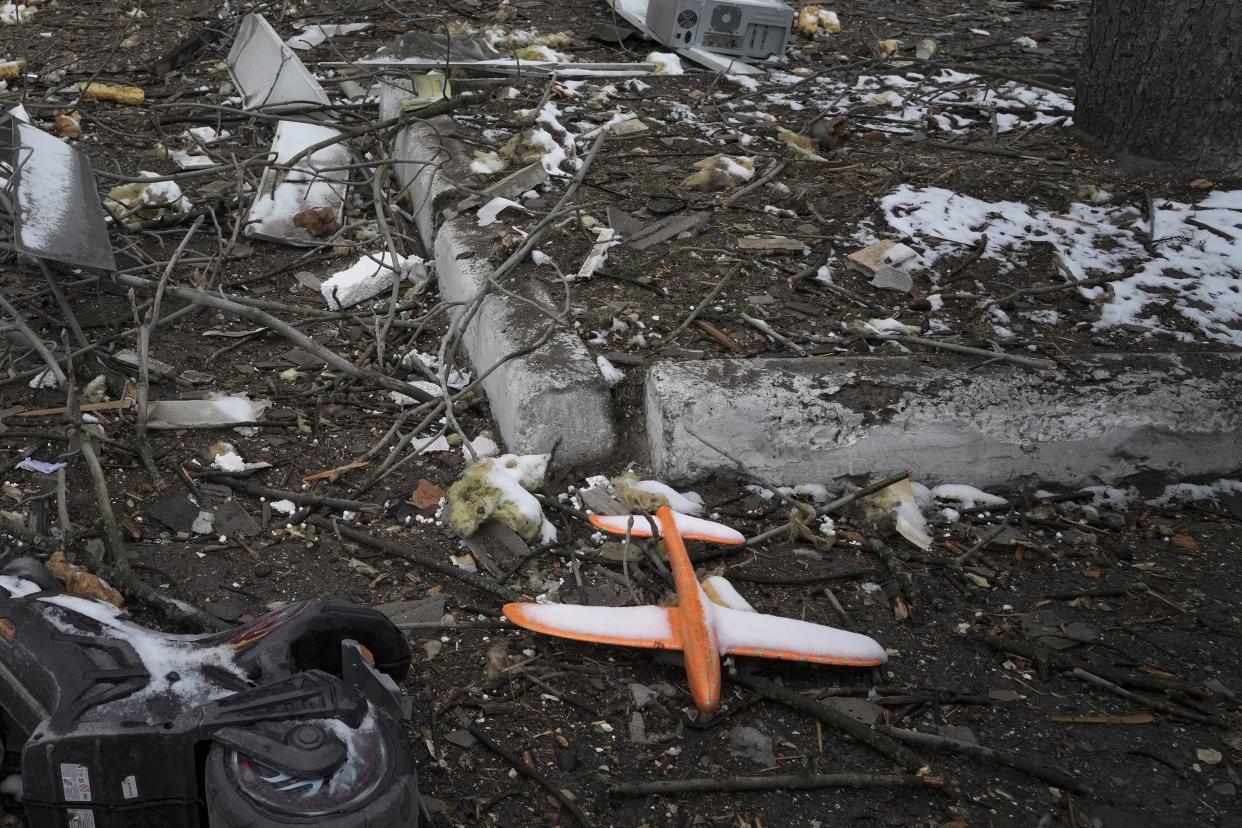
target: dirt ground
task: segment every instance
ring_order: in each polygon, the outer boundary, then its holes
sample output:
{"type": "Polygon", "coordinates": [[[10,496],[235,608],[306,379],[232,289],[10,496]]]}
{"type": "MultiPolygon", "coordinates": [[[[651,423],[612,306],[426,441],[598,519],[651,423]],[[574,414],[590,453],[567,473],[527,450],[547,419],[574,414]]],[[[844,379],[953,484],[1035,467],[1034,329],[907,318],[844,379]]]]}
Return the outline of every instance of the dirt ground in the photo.
{"type": "MultiPolygon", "coordinates": [[[[437,500],[465,467],[460,446],[413,457],[373,482],[402,407],[372,382],[347,378],[260,325],[201,310],[155,331],[151,355],[175,370],[151,383],[153,400],[225,390],[274,403],[253,431],[151,432],[155,483],[136,454],[132,414],[102,409],[104,468],[114,508],[142,579],[232,625],[282,602],[333,595],[367,605],[440,598],[454,628],[412,631],[410,739],[430,826],[546,826],[574,824],[548,792],[463,730],[459,711],[571,795],[596,826],[1242,826],[1240,699],[1242,504],[1237,493],[1153,503],[1169,480],[1081,481],[1135,487],[1127,506],[1093,505],[1091,494],[1040,502],[1034,484],[1002,493],[1013,508],[959,509],[961,520],[933,516],[936,544],[925,554],[853,509],[836,515],[836,544],[781,537],[738,550],[691,549],[706,571],[726,575],[759,611],[854,628],[889,648],[890,663],[874,671],[749,662],[729,666],[886,725],[958,738],[1054,766],[1077,782],[1075,793],[1003,764],[920,746],[932,775],[917,786],[893,786],[893,762],[817,720],[727,679],[722,711],[706,721],[694,709],[680,667],[667,657],[545,638],[501,624],[496,596],[334,532],[331,523],[290,523],[267,496],[232,490],[209,471],[211,444],[227,439],[246,461],[270,463],[241,483],[359,501],[359,508],[315,512],[442,563],[466,550],[443,525],[437,500]],[[874,786],[624,796],[609,788],[634,781],[862,773],[874,786]],[[176,510],[191,496],[220,522],[211,533],[178,532],[176,510]],[[911,572],[910,595],[895,600],[896,579],[868,544],[883,538],[911,572]],[[1015,532],[984,548],[963,570],[950,564],[1008,515],[1015,532]],[[1074,676],[1073,668],[1106,673],[1129,697],[1074,676]],[[306,484],[303,479],[363,459],[361,465],[306,484]]],[[[1064,361],[1089,350],[1194,353],[1225,346],[1202,335],[1177,301],[1151,309],[1160,326],[1096,327],[1103,302],[1066,290],[1006,300],[1004,327],[983,299],[1061,281],[1052,246],[1033,244],[1009,271],[965,246],[915,275],[912,294],[876,291],[866,276],[835,265],[830,284],[798,274],[861,247],[859,232],[883,229],[879,199],[899,185],[942,187],[987,200],[1019,200],[1059,214],[1090,184],[1145,215],[1158,198],[1194,203],[1204,191],[1194,172],[1102,156],[1063,122],[1039,123],[1037,107],[1018,113],[1023,124],[991,136],[997,113],[984,109],[959,133],[935,135],[936,106],[914,126],[859,99],[848,107],[844,141],[824,151],[828,163],[794,162],[769,186],[736,200],[681,185],[693,162],[720,152],[753,156],[757,175],[789,155],[775,128],[807,129],[823,95],[792,79],[877,75],[877,41],[899,38],[906,58],[922,38],[936,39],[938,64],[1002,84],[1012,77],[1070,97],[1086,2],[864,1],[836,5],[843,31],[813,40],[796,36],[783,81],[745,89],[686,63],[687,75],[643,78],[645,90],[618,81],[603,103],[594,82],[556,100],[570,123],[601,123],[618,104],[650,122],[645,133],[615,139],[587,176],[580,210],[602,219],[612,207],[648,223],[677,210],[712,211],[697,235],[610,257],[601,273],[573,285],[576,331],[628,375],[614,390],[622,414],[637,406],[643,366],[653,359],[781,354],[786,348],[740,319],[754,314],[813,353],[868,352],[874,345],[843,326],[889,315],[924,331],[953,330],[963,344],[1064,361]],[[720,280],[720,252],[746,265],[719,293],[671,352],[662,341],[720,280]],[[738,237],[770,234],[806,242],[802,251],[738,254],[738,237]]],[[[61,0],[41,5],[25,25],[0,27],[0,60],[23,56],[27,72],[0,91],[0,107],[21,102],[45,129],[76,96],[59,90],[86,80],[143,86],[143,107],[81,100],[81,139],[105,190],[120,176],[175,170],[153,147],[196,125],[232,132],[213,152],[231,171],[182,182],[192,210],[113,237],[121,271],[156,279],[195,218],[205,217],[171,282],[322,310],[314,282],[353,262],[367,242],[347,237],[307,250],[232,236],[237,216],[235,165],[264,155],[272,126],[225,104],[227,35],[171,76],[150,72],[173,45],[214,19],[217,3],[61,0]]],[[[454,20],[567,33],[575,61],[640,61],[653,47],[634,38],[615,44],[591,36],[611,16],[602,2],[309,2],[262,5],[282,37],[297,23],[374,22],[302,54],[309,65],[360,58],[404,32],[454,20]]],[[[591,604],[658,603],[671,593],[654,554],[626,563],[604,557],[576,499],[588,476],[620,473],[636,458],[620,454],[598,468],[555,471],[541,492],[560,539],[546,550],[491,549],[504,586],[515,594],[591,604]]],[[[57,526],[56,477],[16,468],[22,458],[68,459],[67,506],[79,542],[100,537],[94,489],[84,464],[68,451],[64,413],[21,417],[18,410],[65,406],[64,391],[27,386],[39,360],[10,348],[0,389],[2,508],[42,535],[57,526]]],[[[132,348],[135,311],[126,290],[106,277],[71,287],[67,297],[87,338],[132,348]]],[[[449,327],[434,289],[408,298],[379,367],[418,380],[400,356],[436,353],[449,327]]],[[[513,83],[518,99],[492,98],[455,113],[470,144],[494,150],[525,121],[515,110],[541,102],[546,83],[538,78],[513,83]]],[[[698,485],[709,514],[752,536],[787,520],[788,508],[730,479],[698,485]]],[[[0,288],[50,341],[61,342],[60,311],[37,269],[3,254],[0,288]]],[[[293,319],[314,340],[361,364],[374,364],[375,314],[362,309],[335,319],[293,319]]],[[[567,272],[585,259],[595,236],[572,225],[558,229],[541,248],[567,272]]],[[[497,438],[483,395],[474,391],[454,408],[463,434],[497,438]]],[[[103,373],[115,399],[132,369],[92,354],[74,364],[79,384],[103,373]]],[[[561,286],[550,269],[528,262],[516,274],[561,286]]],[[[534,213],[551,208],[562,182],[525,204],[534,213]]],[[[415,230],[394,218],[406,252],[419,252],[415,230]]],[[[336,114],[366,122],[375,108],[350,103],[336,114]]],[[[358,222],[370,215],[369,192],[349,205],[358,222]]],[[[975,358],[931,357],[967,371],[975,358]]],[[[513,243],[498,224],[495,257],[513,243]]]]}

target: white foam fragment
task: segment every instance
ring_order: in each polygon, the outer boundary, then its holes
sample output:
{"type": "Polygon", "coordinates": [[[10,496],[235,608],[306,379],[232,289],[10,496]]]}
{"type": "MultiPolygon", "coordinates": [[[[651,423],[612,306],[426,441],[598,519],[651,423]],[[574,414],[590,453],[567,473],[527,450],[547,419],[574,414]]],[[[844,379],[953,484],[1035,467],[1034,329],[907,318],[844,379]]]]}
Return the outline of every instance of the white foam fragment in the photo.
{"type": "Polygon", "coordinates": [[[645,62],[654,64],[656,74],[661,75],[683,75],[684,71],[680,59],[675,53],[652,52],[646,56],[645,62]]]}
{"type": "Polygon", "coordinates": [[[293,501],[286,499],[271,501],[270,506],[272,510],[290,516],[294,514],[297,510],[297,506],[293,501]]]}
{"type": "Polygon", "coordinates": [[[495,441],[484,435],[479,435],[471,440],[470,444],[477,456],[485,458],[490,457],[496,457],[499,453],[499,447],[495,441]]]}
{"type": "Polygon", "coordinates": [[[625,379],[625,374],[604,356],[597,356],[596,361],[597,365],[606,382],[611,386],[615,386],[625,379]]]}
{"type": "Polygon", "coordinates": [[[231,444],[224,443],[223,446],[227,446],[227,450],[217,454],[212,458],[212,466],[222,471],[229,472],[241,472],[246,470],[247,465],[241,456],[231,444]]]}
{"type": "Polygon", "coordinates": [[[345,270],[336,273],[321,284],[320,290],[329,308],[336,310],[349,307],[372,298],[390,287],[399,276],[403,277],[424,262],[416,255],[394,257],[393,253],[385,253],[379,256],[363,256],[353,265],[345,270]]]}

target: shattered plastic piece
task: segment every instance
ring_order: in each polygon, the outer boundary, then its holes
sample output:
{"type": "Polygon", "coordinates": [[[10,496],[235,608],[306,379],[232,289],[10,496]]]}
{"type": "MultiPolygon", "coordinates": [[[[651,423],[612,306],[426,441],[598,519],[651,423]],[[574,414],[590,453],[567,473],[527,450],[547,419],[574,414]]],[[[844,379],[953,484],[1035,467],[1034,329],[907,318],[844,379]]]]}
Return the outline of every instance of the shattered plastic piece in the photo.
{"type": "MultiPolygon", "coordinates": [[[[312,231],[317,227],[297,218],[308,210],[331,211],[339,227],[344,208],[344,199],[348,181],[347,167],[351,161],[349,149],[342,142],[336,142],[301,157],[292,170],[286,172],[270,167],[265,169],[254,201],[247,216],[246,235],[290,244],[311,246],[321,243],[312,231]]],[[[275,165],[287,165],[308,148],[340,136],[337,130],[327,126],[283,120],[278,123],[271,149],[275,165]]]]}
{"type": "Polygon", "coordinates": [[[573,280],[581,280],[591,278],[594,274],[602,269],[608,258],[608,250],[621,243],[613,229],[609,227],[601,227],[597,232],[597,239],[573,280]]]}
{"type": "Polygon", "coordinates": [[[298,50],[309,50],[323,43],[329,38],[366,30],[373,24],[365,23],[302,25],[300,33],[288,39],[285,43],[291,48],[298,50]]]}
{"type": "Polygon", "coordinates": [[[148,411],[148,428],[165,429],[224,428],[259,420],[263,414],[273,403],[269,400],[251,400],[244,396],[222,396],[208,399],[156,401],[149,404],[148,411]]]}
{"type": "Polygon", "coordinates": [[[26,470],[32,471],[46,475],[51,475],[67,467],[68,464],[64,462],[55,463],[51,463],[30,458],[26,458],[19,463],[17,467],[26,470]]]}
{"type": "Polygon", "coordinates": [[[462,475],[448,490],[448,502],[451,509],[450,521],[455,531],[463,537],[471,537],[484,521],[495,517],[528,541],[538,538],[545,544],[556,539],[556,529],[544,516],[540,502],[531,492],[542,486],[550,455],[520,455],[508,454],[499,457],[482,459],[467,468],[462,475]]]}
{"type": "Polygon", "coordinates": [[[479,208],[477,215],[478,226],[483,227],[495,223],[500,213],[507,209],[515,209],[525,212],[529,212],[522,205],[507,198],[496,197],[479,208]]]}
{"type": "Polygon", "coordinates": [[[0,187],[9,191],[4,209],[12,209],[14,247],[18,252],[71,265],[115,272],[116,267],[105,221],[89,159],[74,147],[31,125],[24,109],[15,106],[0,122],[0,169],[14,170],[9,176],[0,171],[0,187]]]}
{"type": "Polygon", "coordinates": [[[320,291],[329,307],[334,310],[350,307],[373,297],[392,286],[394,281],[415,271],[423,265],[423,260],[415,255],[398,258],[395,263],[391,252],[380,256],[364,255],[352,266],[335,274],[321,284],[320,291]]]}
{"type": "MultiPolygon", "coordinates": [[[[686,535],[727,543],[743,543],[742,535],[722,525],[678,514],[667,506],[660,507],[657,517],[676,585],[678,607],[655,606],[605,607],[541,603],[509,603],[503,611],[512,622],[537,632],[590,642],[646,648],[682,650],[690,689],[698,708],[709,715],[718,708],[721,694],[721,656],[742,655],[852,666],[872,666],[884,663],[888,657],[884,649],[869,637],[817,624],[733,608],[711,601],[697,578],[683,542],[682,526],[696,530],[686,535]]],[[[590,520],[596,527],[615,534],[626,534],[628,524],[644,525],[650,537],[653,528],[645,517],[591,515],[590,520]]],[[[712,583],[718,595],[725,585],[712,583]]]]}
{"type": "Polygon", "coordinates": [[[870,285],[880,289],[891,290],[906,294],[910,293],[914,286],[913,276],[909,272],[893,267],[884,267],[875,273],[870,285]]]}
{"type": "Polygon", "coordinates": [[[307,69],[292,49],[283,42],[263,16],[251,13],[243,18],[228,57],[228,70],[234,85],[242,96],[244,108],[277,111],[290,111],[329,104],[330,100],[321,85],[307,69]]]}

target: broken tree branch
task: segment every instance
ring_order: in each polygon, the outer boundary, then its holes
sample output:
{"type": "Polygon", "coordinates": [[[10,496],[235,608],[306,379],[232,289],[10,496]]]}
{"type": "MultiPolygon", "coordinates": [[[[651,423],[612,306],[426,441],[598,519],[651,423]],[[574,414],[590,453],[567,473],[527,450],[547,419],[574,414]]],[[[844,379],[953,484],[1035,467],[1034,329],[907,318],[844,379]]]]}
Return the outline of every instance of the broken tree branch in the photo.
{"type": "Polygon", "coordinates": [[[865,788],[880,787],[925,787],[940,788],[946,784],[941,777],[886,774],[834,773],[800,775],[790,774],[770,776],[733,776],[718,778],[695,778],[616,783],[609,787],[609,793],[616,795],[635,795],[722,791],[789,790],[811,790],[832,787],[865,788]]]}

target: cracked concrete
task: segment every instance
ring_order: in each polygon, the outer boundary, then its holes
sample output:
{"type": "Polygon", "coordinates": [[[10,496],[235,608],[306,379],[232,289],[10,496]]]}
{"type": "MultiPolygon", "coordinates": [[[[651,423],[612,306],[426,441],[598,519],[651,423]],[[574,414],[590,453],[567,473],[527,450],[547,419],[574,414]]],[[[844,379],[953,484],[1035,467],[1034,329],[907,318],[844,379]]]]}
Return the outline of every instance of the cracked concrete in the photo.
{"type": "Polygon", "coordinates": [[[1085,361],[1089,380],[1047,376],[999,365],[973,373],[945,370],[902,357],[724,360],[657,364],[649,370],[646,383],[646,414],[651,463],[657,475],[680,482],[738,468],[695,437],[694,433],[730,454],[749,469],[786,484],[819,482],[849,474],[879,474],[914,466],[922,481],[968,482],[979,485],[1007,484],[1024,477],[1070,485],[1123,479],[1151,471],[1176,479],[1228,475],[1242,467],[1241,355],[1196,356],[1193,367],[1176,356],[1137,354],[1093,357],[1085,361]]]}
{"type": "MultiPolygon", "coordinates": [[[[617,443],[609,388],[580,338],[562,328],[537,350],[501,364],[481,382],[502,438],[509,451],[523,453],[555,452],[555,463],[564,466],[580,465],[609,456],[617,443]]],[[[454,217],[444,211],[466,195],[451,182],[467,180],[464,152],[455,136],[453,119],[443,116],[412,124],[401,132],[395,142],[396,174],[403,188],[408,190],[420,236],[434,258],[442,298],[449,302],[469,302],[486,284],[492,268],[487,258],[495,239],[479,229],[473,213],[454,217]]],[[[507,285],[521,299],[492,291],[468,325],[462,342],[476,372],[484,374],[508,354],[533,344],[551,321],[528,303],[532,301],[550,308],[558,307],[546,289],[534,279],[507,285]]],[[[391,118],[400,111],[401,91],[393,87],[381,100],[381,118],[391,118]]]]}

